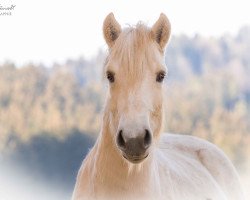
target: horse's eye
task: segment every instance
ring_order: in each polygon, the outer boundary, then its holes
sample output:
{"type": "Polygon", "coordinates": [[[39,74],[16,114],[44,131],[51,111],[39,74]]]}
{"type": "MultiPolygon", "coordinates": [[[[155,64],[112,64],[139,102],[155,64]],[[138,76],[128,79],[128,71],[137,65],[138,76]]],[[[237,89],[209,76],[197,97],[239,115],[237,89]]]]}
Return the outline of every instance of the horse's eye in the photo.
{"type": "Polygon", "coordinates": [[[108,71],[106,75],[107,75],[107,78],[111,84],[112,83],[115,81],[114,73],[109,71],[108,71]]]}
{"type": "Polygon", "coordinates": [[[166,73],[163,71],[162,71],[158,73],[156,79],[157,82],[162,82],[164,80],[166,73]]]}

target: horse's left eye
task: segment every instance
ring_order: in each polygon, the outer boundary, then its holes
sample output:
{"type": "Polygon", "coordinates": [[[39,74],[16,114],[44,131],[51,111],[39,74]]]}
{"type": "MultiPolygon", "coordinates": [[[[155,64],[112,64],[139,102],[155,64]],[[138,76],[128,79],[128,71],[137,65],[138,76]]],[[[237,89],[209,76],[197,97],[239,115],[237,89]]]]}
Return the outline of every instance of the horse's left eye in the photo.
{"type": "Polygon", "coordinates": [[[108,71],[106,75],[107,75],[107,78],[111,84],[112,83],[115,81],[114,73],[109,71],[108,71]]]}
{"type": "Polygon", "coordinates": [[[163,72],[159,72],[157,75],[156,80],[158,82],[163,82],[163,81],[165,77],[166,73],[162,71],[163,72]]]}

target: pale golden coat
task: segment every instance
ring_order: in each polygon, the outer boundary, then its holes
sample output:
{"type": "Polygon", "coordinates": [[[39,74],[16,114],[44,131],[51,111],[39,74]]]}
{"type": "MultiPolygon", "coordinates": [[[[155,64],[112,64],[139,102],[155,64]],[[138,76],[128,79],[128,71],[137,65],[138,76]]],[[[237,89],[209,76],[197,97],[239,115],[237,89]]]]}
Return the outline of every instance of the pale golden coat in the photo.
{"type": "Polygon", "coordinates": [[[112,71],[115,75],[116,82],[110,85],[104,112],[102,128],[100,135],[94,146],[85,159],[79,171],[72,200],[93,199],[128,199],[203,200],[239,200],[243,199],[238,176],[232,164],[222,151],[212,144],[208,142],[194,137],[168,134],[161,134],[163,115],[163,85],[155,82],[155,74],[161,70],[166,71],[163,56],[163,52],[170,35],[170,24],[166,16],[162,14],[151,30],[142,24],[122,30],[112,13],[105,18],[103,29],[105,39],[109,47],[109,55],[105,64],[105,71],[112,71]],[[140,164],[132,164],[123,158],[115,142],[117,131],[120,126],[127,126],[134,135],[133,129],[142,126],[148,126],[153,134],[153,143],[150,148],[149,156],[140,164]]]}

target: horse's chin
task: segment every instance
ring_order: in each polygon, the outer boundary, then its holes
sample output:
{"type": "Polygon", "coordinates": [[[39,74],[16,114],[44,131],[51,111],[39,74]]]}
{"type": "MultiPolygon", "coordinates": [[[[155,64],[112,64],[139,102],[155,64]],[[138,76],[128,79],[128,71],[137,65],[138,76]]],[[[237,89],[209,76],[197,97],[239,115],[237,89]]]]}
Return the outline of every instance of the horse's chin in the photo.
{"type": "Polygon", "coordinates": [[[139,164],[143,162],[148,156],[149,154],[144,155],[140,156],[134,156],[123,154],[123,156],[127,161],[132,163],[133,164],[139,164]]]}

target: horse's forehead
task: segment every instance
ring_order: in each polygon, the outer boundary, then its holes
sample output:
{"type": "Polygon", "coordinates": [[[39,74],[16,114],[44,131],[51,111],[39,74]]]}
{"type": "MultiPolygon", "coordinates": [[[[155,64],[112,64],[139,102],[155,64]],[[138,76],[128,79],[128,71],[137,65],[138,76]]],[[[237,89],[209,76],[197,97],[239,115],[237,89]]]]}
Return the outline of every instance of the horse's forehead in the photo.
{"type": "Polygon", "coordinates": [[[124,75],[128,73],[129,74],[133,75],[138,74],[142,74],[146,75],[145,73],[149,71],[154,72],[162,70],[165,70],[165,63],[163,57],[163,55],[159,52],[157,48],[152,45],[152,48],[147,47],[147,49],[138,49],[136,50],[124,49],[124,51],[120,51],[113,54],[111,53],[106,63],[106,70],[109,70],[118,73],[120,72],[124,75]]]}
{"type": "Polygon", "coordinates": [[[134,69],[132,68],[141,67],[144,65],[151,65],[148,67],[154,67],[154,62],[159,62],[160,58],[159,53],[160,55],[159,49],[157,45],[150,36],[149,30],[143,25],[139,24],[136,28],[128,28],[123,31],[118,38],[115,43],[110,52],[109,59],[108,59],[111,66],[114,65],[114,67],[119,66],[120,68],[123,67],[130,67],[132,71],[134,69]]]}

